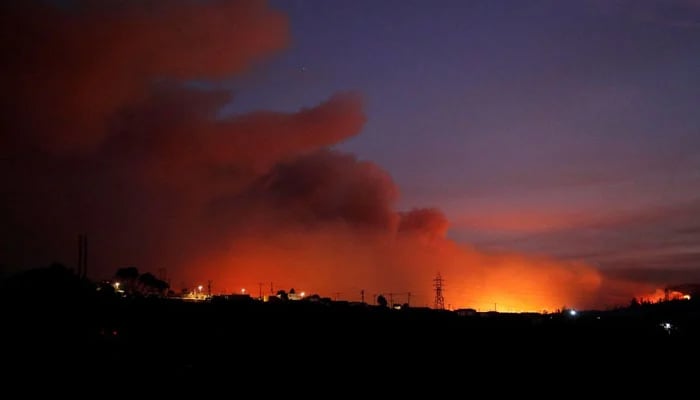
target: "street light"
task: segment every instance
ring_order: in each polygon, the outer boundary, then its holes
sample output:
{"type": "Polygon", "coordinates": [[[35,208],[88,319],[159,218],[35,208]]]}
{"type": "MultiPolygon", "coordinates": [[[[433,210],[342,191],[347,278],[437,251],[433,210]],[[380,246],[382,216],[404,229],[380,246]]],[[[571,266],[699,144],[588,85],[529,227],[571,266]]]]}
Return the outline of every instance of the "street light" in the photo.
{"type": "Polygon", "coordinates": [[[241,291],[242,294],[245,294],[246,293],[246,289],[244,288],[242,288],[241,291]]]}

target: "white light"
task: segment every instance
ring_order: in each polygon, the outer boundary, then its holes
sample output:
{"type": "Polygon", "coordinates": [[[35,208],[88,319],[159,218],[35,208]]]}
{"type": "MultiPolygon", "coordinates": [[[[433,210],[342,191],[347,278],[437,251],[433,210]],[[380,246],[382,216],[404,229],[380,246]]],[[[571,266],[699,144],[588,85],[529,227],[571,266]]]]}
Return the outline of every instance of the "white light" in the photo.
{"type": "Polygon", "coordinates": [[[245,288],[242,288],[241,291],[242,294],[245,294],[246,290],[245,288]]]}
{"type": "Polygon", "coordinates": [[[569,313],[571,316],[575,316],[577,315],[577,311],[572,309],[572,310],[569,311],[569,313]]]}
{"type": "Polygon", "coordinates": [[[685,295],[684,294],[683,299],[688,300],[692,299],[691,298],[691,296],[689,295],[685,295]]]}
{"type": "Polygon", "coordinates": [[[670,323],[666,322],[667,323],[663,323],[662,326],[664,329],[669,330],[673,327],[672,326],[670,323]]]}
{"type": "Polygon", "coordinates": [[[300,294],[300,295],[302,298],[305,297],[305,292],[302,291],[300,294]]]}
{"type": "Polygon", "coordinates": [[[200,286],[199,284],[198,289],[200,292],[203,290],[203,286],[201,285],[200,286]]]}
{"type": "Polygon", "coordinates": [[[119,289],[120,283],[121,282],[115,282],[114,285],[116,289],[119,289]]]}

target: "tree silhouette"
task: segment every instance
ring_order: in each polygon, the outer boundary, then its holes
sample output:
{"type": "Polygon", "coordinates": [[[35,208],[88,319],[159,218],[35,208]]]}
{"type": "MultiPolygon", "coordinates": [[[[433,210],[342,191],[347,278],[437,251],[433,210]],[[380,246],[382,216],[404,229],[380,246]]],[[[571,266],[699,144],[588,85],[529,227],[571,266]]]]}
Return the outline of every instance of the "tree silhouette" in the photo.
{"type": "Polygon", "coordinates": [[[386,299],[383,295],[379,295],[377,298],[377,304],[382,307],[387,307],[388,303],[386,299]]]}
{"type": "Polygon", "coordinates": [[[320,295],[316,294],[312,294],[312,295],[306,297],[304,300],[312,302],[320,302],[321,300],[321,299],[320,295]]]}
{"type": "Polygon", "coordinates": [[[169,289],[169,285],[164,281],[160,280],[150,273],[143,273],[138,279],[141,289],[145,293],[153,293],[164,294],[165,290],[169,289]]]}
{"type": "Polygon", "coordinates": [[[285,300],[285,301],[289,299],[288,294],[283,290],[279,290],[277,293],[277,297],[278,297],[283,300],[285,300]]]}

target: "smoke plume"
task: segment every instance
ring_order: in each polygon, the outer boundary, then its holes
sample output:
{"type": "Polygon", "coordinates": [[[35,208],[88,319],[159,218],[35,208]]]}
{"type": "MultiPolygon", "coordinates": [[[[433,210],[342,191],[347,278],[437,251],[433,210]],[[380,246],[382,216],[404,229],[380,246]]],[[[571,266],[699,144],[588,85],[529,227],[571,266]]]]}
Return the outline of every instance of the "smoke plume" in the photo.
{"type": "MultiPolygon", "coordinates": [[[[0,263],[22,267],[44,265],[56,259],[72,263],[77,234],[84,232],[90,237],[90,275],[94,278],[107,278],[119,267],[134,265],[147,272],[166,269],[174,290],[213,280],[215,290],[237,291],[244,287],[256,295],[262,281],[264,291],[292,288],[358,300],[363,289],[369,302],[375,294],[396,293],[395,301],[406,302],[410,291],[413,305],[432,305],[431,279],[440,271],[447,282],[445,296],[452,307],[496,308],[503,311],[554,309],[563,306],[595,306],[607,303],[602,275],[590,266],[519,254],[489,253],[448,240],[448,219],[434,208],[398,212],[395,207],[399,192],[391,177],[376,164],[329,148],[361,131],[365,120],[360,95],[338,92],[319,104],[289,114],[266,110],[220,118],[218,111],[233,100],[228,91],[194,89],[191,80],[216,80],[242,73],[289,43],[287,19],[262,1],[77,1],[63,8],[41,1],[1,5],[0,45],[5,56],[0,75],[3,91],[0,145],[4,148],[0,171],[4,195],[0,199],[2,251],[0,263]]],[[[623,292],[631,297],[636,287],[623,292]]]]}

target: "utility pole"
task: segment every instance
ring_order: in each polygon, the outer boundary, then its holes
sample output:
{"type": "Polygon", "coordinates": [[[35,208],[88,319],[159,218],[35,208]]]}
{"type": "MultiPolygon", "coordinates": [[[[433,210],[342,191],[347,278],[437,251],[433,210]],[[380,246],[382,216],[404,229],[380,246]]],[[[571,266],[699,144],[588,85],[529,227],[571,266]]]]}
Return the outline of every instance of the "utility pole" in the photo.
{"type": "Polygon", "coordinates": [[[361,291],[361,302],[364,303],[365,303],[365,291],[363,288],[361,291]]]}
{"type": "Polygon", "coordinates": [[[407,304],[410,308],[410,304],[411,292],[408,292],[407,297],[407,304]]]}
{"type": "Polygon", "coordinates": [[[258,282],[259,288],[259,299],[262,300],[263,298],[262,292],[263,284],[265,283],[261,282],[258,282]]]}
{"type": "Polygon", "coordinates": [[[208,293],[208,297],[210,297],[211,299],[212,293],[212,280],[208,280],[207,283],[208,293]]]}

